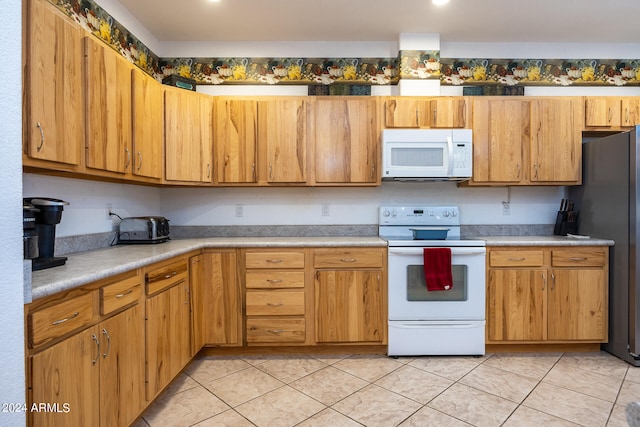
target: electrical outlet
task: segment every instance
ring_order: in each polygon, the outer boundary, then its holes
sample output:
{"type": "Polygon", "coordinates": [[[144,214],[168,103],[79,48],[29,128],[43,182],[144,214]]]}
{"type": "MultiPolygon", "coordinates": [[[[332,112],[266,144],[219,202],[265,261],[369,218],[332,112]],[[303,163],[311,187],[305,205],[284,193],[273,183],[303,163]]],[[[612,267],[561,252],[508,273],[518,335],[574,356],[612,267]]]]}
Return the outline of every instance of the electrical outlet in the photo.
{"type": "Polygon", "coordinates": [[[507,202],[503,201],[502,204],[502,215],[510,215],[510,202],[507,202]]]}
{"type": "Polygon", "coordinates": [[[236,204],[235,207],[235,216],[238,217],[243,217],[244,215],[244,208],[243,204],[236,204]]]}
{"type": "Polygon", "coordinates": [[[105,208],[105,220],[112,220],[112,216],[111,215],[113,212],[113,207],[112,203],[106,203],[105,208]]]}
{"type": "Polygon", "coordinates": [[[322,216],[330,216],[330,205],[327,203],[323,203],[322,206],[322,216]]]}

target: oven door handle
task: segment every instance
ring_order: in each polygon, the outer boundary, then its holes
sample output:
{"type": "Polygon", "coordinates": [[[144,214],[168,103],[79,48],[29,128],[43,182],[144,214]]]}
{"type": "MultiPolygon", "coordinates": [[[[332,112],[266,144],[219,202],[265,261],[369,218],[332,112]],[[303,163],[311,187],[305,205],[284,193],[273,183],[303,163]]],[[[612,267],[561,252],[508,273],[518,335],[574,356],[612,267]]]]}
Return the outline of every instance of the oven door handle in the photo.
{"type": "MultiPolygon", "coordinates": [[[[398,255],[408,255],[412,256],[424,254],[423,247],[414,247],[410,248],[389,248],[388,251],[389,254],[398,255]]],[[[486,248],[463,248],[453,247],[449,249],[451,249],[452,255],[458,256],[459,255],[486,255],[486,248]]]]}
{"type": "Polygon", "coordinates": [[[393,328],[404,329],[426,329],[424,328],[433,329],[466,329],[477,328],[479,325],[471,324],[447,323],[438,323],[434,324],[430,323],[412,324],[400,323],[394,322],[394,324],[388,325],[393,328]]]}

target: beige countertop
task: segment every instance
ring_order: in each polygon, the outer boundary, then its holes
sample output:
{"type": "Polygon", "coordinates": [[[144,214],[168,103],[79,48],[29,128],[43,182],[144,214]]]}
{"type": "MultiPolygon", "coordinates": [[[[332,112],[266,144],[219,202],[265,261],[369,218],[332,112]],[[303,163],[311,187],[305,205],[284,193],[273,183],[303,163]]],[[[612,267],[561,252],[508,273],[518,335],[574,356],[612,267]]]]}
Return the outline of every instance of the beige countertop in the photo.
{"type": "Polygon", "coordinates": [[[565,236],[478,236],[476,239],[485,240],[487,246],[612,246],[616,243],[611,240],[595,238],[584,238],[565,236]]]}
{"type": "MultiPolygon", "coordinates": [[[[369,247],[374,246],[385,247],[387,242],[375,236],[363,237],[343,236],[345,237],[227,237],[175,240],[155,245],[122,245],[91,251],[81,252],[67,255],[67,263],[63,266],[33,272],[31,279],[31,299],[37,299],[115,275],[171,258],[186,253],[206,248],[232,248],[255,247],[275,248],[298,247],[369,247]]],[[[615,243],[610,240],[589,238],[585,239],[557,236],[478,236],[473,239],[485,240],[488,246],[556,246],[560,245],[573,246],[598,245],[611,246],[615,243]]]]}
{"type": "Polygon", "coordinates": [[[47,296],[92,282],[171,258],[189,252],[206,248],[232,248],[255,247],[275,248],[282,247],[311,247],[386,246],[386,241],[374,236],[373,237],[233,237],[173,240],[160,244],[146,245],[123,245],[66,255],[68,259],[66,265],[32,272],[31,296],[33,300],[47,296]]]}

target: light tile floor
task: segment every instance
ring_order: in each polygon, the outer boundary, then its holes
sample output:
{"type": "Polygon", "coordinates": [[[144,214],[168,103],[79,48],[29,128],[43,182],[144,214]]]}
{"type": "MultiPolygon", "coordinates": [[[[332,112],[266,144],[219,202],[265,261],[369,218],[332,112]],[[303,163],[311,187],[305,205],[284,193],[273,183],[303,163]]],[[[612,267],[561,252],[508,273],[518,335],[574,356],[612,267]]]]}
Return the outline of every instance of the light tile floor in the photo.
{"type": "Polygon", "coordinates": [[[604,352],[584,353],[489,354],[483,357],[438,357],[390,358],[380,355],[328,355],[219,357],[205,356],[196,358],[143,415],[134,427],[159,426],[264,426],[275,427],[298,426],[385,426],[419,427],[428,426],[628,426],[624,410],[628,403],[640,400],[640,370],[604,352]]]}

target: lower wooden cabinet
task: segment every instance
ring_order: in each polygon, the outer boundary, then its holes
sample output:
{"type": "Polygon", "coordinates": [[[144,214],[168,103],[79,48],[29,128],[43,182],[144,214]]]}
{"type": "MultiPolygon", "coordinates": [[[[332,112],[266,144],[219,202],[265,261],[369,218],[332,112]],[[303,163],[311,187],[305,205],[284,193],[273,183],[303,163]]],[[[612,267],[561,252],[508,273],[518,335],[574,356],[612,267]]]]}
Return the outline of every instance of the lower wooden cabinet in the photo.
{"type": "Polygon", "coordinates": [[[316,342],[321,343],[383,343],[385,339],[386,320],[384,306],[383,279],[381,270],[376,271],[358,270],[320,270],[316,272],[315,288],[316,330],[316,342]]]}
{"type": "Polygon", "coordinates": [[[499,248],[488,248],[487,291],[487,343],[587,343],[606,342],[608,338],[608,247],[581,247],[499,248]]]}
{"type": "Polygon", "coordinates": [[[156,293],[147,297],[146,304],[145,333],[145,353],[147,364],[147,386],[146,393],[147,399],[151,400],[163,390],[187,364],[193,355],[191,344],[191,298],[188,277],[179,273],[188,261],[185,259],[147,273],[147,289],[153,289],[156,293]],[[155,285],[164,282],[161,290],[156,287],[150,288],[151,284],[155,285]],[[154,277],[163,277],[162,281],[150,282],[154,277]]]}
{"type": "Polygon", "coordinates": [[[31,402],[57,404],[57,411],[31,412],[33,426],[128,426],[134,421],[146,403],[144,399],[144,346],[142,318],[140,306],[136,305],[123,312],[64,340],[43,351],[31,356],[31,402]]]}
{"type": "Polygon", "coordinates": [[[310,344],[312,340],[307,325],[311,311],[307,309],[311,297],[308,293],[305,277],[310,252],[304,248],[270,249],[248,249],[243,252],[244,280],[244,304],[246,341],[247,345],[293,345],[310,344]]]}
{"type": "Polygon", "coordinates": [[[190,258],[190,278],[192,290],[191,298],[192,304],[192,332],[194,354],[204,346],[238,346],[242,345],[240,292],[238,279],[237,252],[233,249],[224,251],[208,251],[190,258]]]}
{"type": "Polygon", "coordinates": [[[387,339],[387,308],[385,254],[385,248],[324,248],[315,250],[315,338],[318,343],[352,343],[385,344],[387,339]]]}

